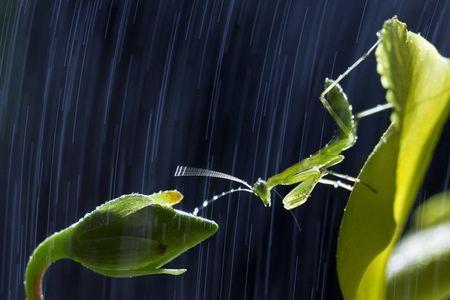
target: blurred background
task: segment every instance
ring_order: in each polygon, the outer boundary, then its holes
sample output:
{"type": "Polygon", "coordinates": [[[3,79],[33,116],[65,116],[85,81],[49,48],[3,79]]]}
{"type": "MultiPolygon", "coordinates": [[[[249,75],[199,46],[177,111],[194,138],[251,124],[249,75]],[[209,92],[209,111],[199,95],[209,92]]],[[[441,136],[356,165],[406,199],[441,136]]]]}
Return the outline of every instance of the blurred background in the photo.
{"type": "MultiPolygon", "coordinates": [[[[26,262],[34,247],[52,233],[71,224],[100,204],[123,194],[135,192],[148,194],[175,187],[186,196],[177,208],[189,211],[217,193],[227,190],[234,185],[221,179],[174,178],[173,174],[178,164],[213,169],[229,173],[253,183],[259,177],[266,178],[319,149],[333,136],[335,125],[318,100],[326,76],[334,79],[376,42],[376,34],[386,19],[395,15],[434,44],[443,55],[450,55],[450,2],[436,0],[355,0],[349,1],[327,0],[178,0],[124,1],[2,0],[0,6],[0,213],[0,299],[24,299],[23,280],[26,262]]],[[[171,262],[168,267],[189,269],[180,277],[158,275],[129,279],[111,279],[96,274],[70,261],[60,261],[50,267],[45,278],[45,299],[341,299],[335,268],[336,238],[349,191],[321,185],[315,189],[307,203],[291,212],[283,210],[281,199],[273,195],[273,207],[265,208],[257,198],[249,194],[234,194],[217,202],[201,213],[221,226],[215,236],[171,262]]],[[[343,86],[356,113],[385,102],[373,54],[343,81],[343,86]]],[[[389,122],[389,112],[384,112],[360,121],[357,145],[345,153],[346,159],[335,170],[355,177],[389,122]]],[[[450,127],[447,123],[417,202],[447,188],[449,180],[450,127]]],[[[291,188],[281,188],[277,191],[284,195],[291,188]]]]}

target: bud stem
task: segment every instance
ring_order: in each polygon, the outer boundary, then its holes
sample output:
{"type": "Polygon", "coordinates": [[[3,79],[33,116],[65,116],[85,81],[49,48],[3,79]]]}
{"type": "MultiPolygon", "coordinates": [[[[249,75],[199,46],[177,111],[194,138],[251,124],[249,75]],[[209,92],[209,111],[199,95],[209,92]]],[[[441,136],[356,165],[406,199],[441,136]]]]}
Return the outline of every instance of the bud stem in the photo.
{"type": "Polygon", "coordinates": [[[59,259],[68,258],[69,240],[71,228],[70,227],[52,235],[46,239],[35,249],[30,258],[26,268],[24,286],[25,284],[26,298],[29,300],[42,300],[43,299],[42,283],[45,271],[52,263],[59,259]]]}

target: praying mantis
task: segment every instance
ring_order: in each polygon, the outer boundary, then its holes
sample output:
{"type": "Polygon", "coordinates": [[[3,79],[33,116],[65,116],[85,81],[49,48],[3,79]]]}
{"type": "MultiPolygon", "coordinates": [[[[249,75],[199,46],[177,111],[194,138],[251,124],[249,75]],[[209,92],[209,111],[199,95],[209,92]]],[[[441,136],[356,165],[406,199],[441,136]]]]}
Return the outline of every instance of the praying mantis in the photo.
{"type": "MultiPolygon", "coordinates": [[[[291,185],[298,184],[282,200],[285,209],[290,210],[303,204],[309,197],[315,187],[319,183],[340,187],[352,191],[352,186],[339,180],[343,179],[352,182],[359,180],[350,176],[337,173],[329,169],[343,161],[344,157],[342,152],[352,147],[356,141],[357,124],[348,100],[339,83],[344,78],[359,64],[376,49],[381,40],[379,38],[375,44],[334,81],[330,79],[325,79],[325,87],[320,96],[321,103],[337,124],[336,134],[325,146],[313,154],[265,180],[259,178],[252,186],[244,180],[228,174],[216,171],[205,169],[182,166],[178,166],[175,172],[174,177],[199,176],[221,178],[237,182],[245,187],[239,187],[215,196],[210,200],[205,200],[202,206],[194,209],[193,214],[195,215],[209,204],[231,193],[238,192],[249,192],[258,197],[266,207],[271,206],[271,190],[278,185],[291,185]],[[325,178],[327,176],[335,176],[337,180],[325,178]]],[[[357,114],[356,119],[360,119],[380,111],[391,108],[390,104],[380,105],[357,114]]]]}

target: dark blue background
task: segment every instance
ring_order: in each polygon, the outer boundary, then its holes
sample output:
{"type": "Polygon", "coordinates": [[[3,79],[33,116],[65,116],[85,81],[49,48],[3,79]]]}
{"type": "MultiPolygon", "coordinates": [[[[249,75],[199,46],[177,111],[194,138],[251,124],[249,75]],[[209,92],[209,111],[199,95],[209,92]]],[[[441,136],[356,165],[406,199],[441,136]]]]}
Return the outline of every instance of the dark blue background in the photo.
{"type": "MultiPolygon", "coordinates": [[[[22,280],[27,259],[36,245],[51,233],[72,223],[101,203],[120,195],[133,192],[150,193],[171,188],[178,188],[186,196],[179,208],[190,211],[207,197],[230,188],[229,182],[196,178],[172,178],[177,164],[211,168],[233,174],[251,182],[269,176],[317,150],[333,135],[334,125],[318,100],[325,77],[335,78],[376,41],[376,33],[387,18],[398,15],[410,28],[432,41],[443,54],[450,54],[450,5],[448,1],[399,0],[395,1],[356,0],[350,1],[236,0],[36,1],[2,0],[0,4],[0,192],[0,299],[24,299],[22,280]]],[[[108,279],[69,261],[60,261],[48,270],[45,280],[46,299],[333,299],[341,297],[335,269],[336,238],[348,191],[318,185],[307,203],[291,213],[284,210],[275,195],[272,208],[265,208],[256,197],[245,194],[232,196],[217,203],[205,213],[220,225],[218,234],[168,265],[173,268],[184,267],[189,271],[180,277],[159,275],[130,279],[108,279]]],[[[344,81],[343,86],[356,112],[384,102],[384,96],[375,67],[375,60],[372,55],[344,81]]],[[[388,112],[362,120],[357,145],[346,153],[346,160],[335,170],[355,176],[388,123],[388,112]]],[[[420,195],[422,199],[447,187],[450,137],[447,125],[420,195]]],[[[289,189],[278,189],[283,195],[289,189]]]]}

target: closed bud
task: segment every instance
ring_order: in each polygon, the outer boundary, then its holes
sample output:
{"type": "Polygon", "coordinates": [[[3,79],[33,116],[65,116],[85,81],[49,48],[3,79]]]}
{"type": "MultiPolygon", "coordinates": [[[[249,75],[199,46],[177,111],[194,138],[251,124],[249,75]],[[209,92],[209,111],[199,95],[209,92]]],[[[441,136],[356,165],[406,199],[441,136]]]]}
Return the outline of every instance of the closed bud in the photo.
{"type": "Polygon", "coordinates": [[[180,202],[183,196],[175,190],[148,195],[134,194],[121,196],[100,206],[71,226],[49,237],[34,250],[27,267],[25,285],[28,299],[41,299],[41,282],[44,271],[53,262],[62,258],[69,258],[100,274],[113,277],[129,277],[153,274],[165,274],[178,275],[184,273],[187,269],[165,269],[161,267],[215,233],[219,227],[215,222],[173,209],[172,205],[180,202]]]}

